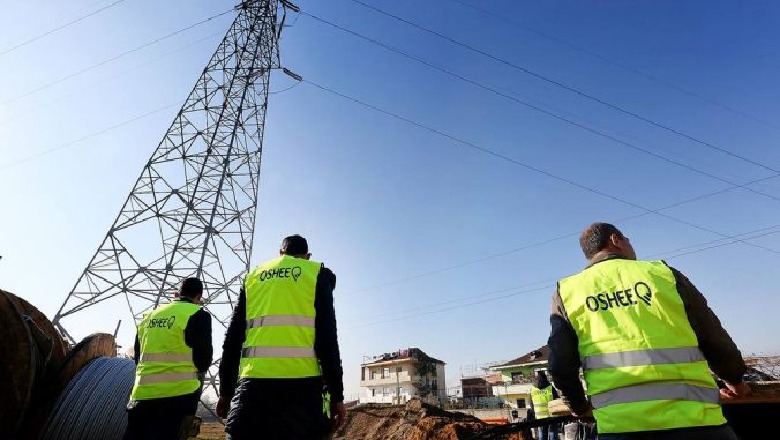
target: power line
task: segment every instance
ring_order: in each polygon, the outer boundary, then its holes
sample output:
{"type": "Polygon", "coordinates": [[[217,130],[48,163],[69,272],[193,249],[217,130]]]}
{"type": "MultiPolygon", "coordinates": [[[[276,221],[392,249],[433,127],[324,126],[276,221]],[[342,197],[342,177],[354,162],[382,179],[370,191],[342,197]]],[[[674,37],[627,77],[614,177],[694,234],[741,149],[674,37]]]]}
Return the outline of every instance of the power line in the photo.
{"type": "MultiPolygon", "coordinates": [[[[217,32],[196,40],[160,55],[142,63],[123,70],[119,73],[109,75],[105,75],[103,80],[89,83],[86,87],[81,88],[82,91],[92,88],[98,85],[112,80],[122,76],[134,70],[145,66],[162,59],[166,59],[171,55],[183,51],[200,43],[211,39],[218,36],[222,36],[223,32],[217,32]]],[[[0,126],[1,126],[23,115],[25,113],[16,108],[12,116],[0,120],[0,126]]],[[[51,107],[52,103],[59,101],[75,94],[77,92],[73,91],[72,92],[47,101],[46,107],[51,107]]],[[[40,105],[35,108],[40,109],[40,105]]]]}
{"type": "MultiPolygon", "coordinates": [[[[315,15],[302,11],[301,14],[356,37],[413,60],[426,66],[473,85],[541,113],[614,142],[618,144],[691,171],[733,186],[739,187],[759,195],[775,200],[780,202],[780,197],[760,191],[718,176],[714,174],[686,164],[630,142],[626,141],[563,116],[530,103],[474,80],[432,63],[422,58],[410,54],[402,50],[334,23],[315,15]]],[[[774,175],[780,175],[777,171],[774,175]]]]}
{"type": "Polygon", "coordinates": [[[604,62],[668,87],[684,94],[695,98],[763,125],[780,130],[780,126],[712,99],[668,81],[609,58],[605,56],[550,34],[524,24],[516,20],[511,19],[506,16],[495,13],[489,10],[462,0],[448,0],[467,7],[504,22],[565,46],[572,50],[583,53],[604,62]]]}
{"type": "Polygon", "coordinates": [[[117,60],[132,53],[137,52],[160,42],[213,20],[217,18],[233,12],[233,8],[224,12],[214,15],[183,28],[126,51],[73,73],[33,89],[15,97],[9,99],[1,104],[6,105],[10,103],[26,97],[52,86],[73,78],[96,68],[117,60]]]}
{"type": "MultiPolygon", "coordinates": [[[[354,328],[365,327],[380,324],[405,320],[422,316],[444,312],[465,307],[479,305],[528,293],[555,288],[556,284],[550,283],[539,287],[527,289],[523,287],[535,284],[544,283],[550,280],[537,282],[479,294],[457,300],[452,300],[428,306],[421,308],[428,308],[437,307],[436,309],[378,321],[352,326],[346,328],[354,328]],[[447,305],[453,302],[476,298],[480,300],[463,304],[458,304],[442,308],[438,308],[443,305],[447,305]],[[488,298],[484,298],[497,292],[521,289],[504,295],[488,298]]],[[[780,233],[780,223],[772,226],[734,235],[726,239],[722,238],[658,254],[656,256],[668,255],[665,259],[671,259],[707,251],[712,249],[743,242],[735,237],[745,237],[746,241],[774,234],[780,233]],[[682,253],[676,252],[691,248],[695,247],[699,249],[682,253]]],[[[405,312],[400,311],[387,314],[376,315],[373,317],[381,317],[405,312]]],[[[422,307],[417,307],[408,310],[414,310],[422,307]]]]}
{"type": "Polygon", "coordinates": [[[125,1],[126,0],[117,0],[106,6],[100,8],[92,12],[77,18],[57,27],[31,38],[10,48],[0,52],[0,56],[7,54],[13,51],[30,44],[52,34],[100,13],[117,5],[125,1]]]}
{"type": "MultiPolygon", "coordinates": [[[[724,238],[731,238],[727,235],[685,220],[650,209],[633,202],[577,182],[573,180],[556,174],[552,172],[510,157],[474,143],[400,115],[371,104],[308,80],[304,79],[302,81],[326,92],[358,104],[364,107],[389,116],[453,141],[463,146],[518,166],[588,192],[607,198],[632,207],[691,227],[700,230],[718,235],[724,238]]],[[[780,254],[780,251],[752,243],[744,242],[748,245],[766,250],[775,254],[780,254]]]]}
{"type": "Polygon", "coordinates": [[[7,164],[0,166],[0,170],[4,170],[13,167],[40,157],[74,145],[89,139],[100,135],[120,127],[125,126],[152,115],[169,109],[182,103],[177,102],[142,114],[116,124],[107,127],[56,147],[37,153],[7,164]]]}
{"type": "Polygon", "coordinates": [[[619,112],[640,120],[694,142],[732,157],[777,174],[780,170],[771,167],[708,142],[699,139],[669,126],[662,124],[619,106],[592,95],[514,63],[477,48],[436,31],[430,29],[399,16],[388,12],[359,0],[349,0],[355,3],[420,30],[431,34],[478,54],[484,56],[532,76],[555,86],[566,90],[619,112]]]}
{"type": "MultiPolygon", "coordinates": [[[[444,267],[412,275],[402,278],[351,291],[351,294],[377,290],[386,287],[405,283],[417,279],[435,275],[501,257],[510,255],[521,251],[544,246],[551,243],[565,239],[576,237],[581,232],[575,231],[570,233],[562,234],[542,241],[527,244],[508,250],[444,267]]],[[[653,211],[661,211],[691,203],[728,192],[736,188],[734,187],[727,188],[704,194],[680,201],[658,208],[653,211]]],[[[615,220],[616,224],[639,218],[652,214],[652,212],[644,212],[615,220]]],[[[770,176],[748,182],[748,185],[777,178],[779,176],[770,176]]]]}
{"type": "Polygon", "coordinates": [[[386,312],[379,315],[375,315],[374,317],[381,317],[400,314],[405,314],[415,310],[428,309],[432,307],[437,307],[469,300],[488,297],[492,295],[522,289],[525,291],[528,289],[534,290],[533,286],[540,284],[545,284],[542,286],[537,286],[539,289],[544,288],[546,289],[558,280],[556,277],[544,280],[516,286],[483,292],[478,294],[461,297],[429,305],[411,307],[400,310],[386,312]]]}

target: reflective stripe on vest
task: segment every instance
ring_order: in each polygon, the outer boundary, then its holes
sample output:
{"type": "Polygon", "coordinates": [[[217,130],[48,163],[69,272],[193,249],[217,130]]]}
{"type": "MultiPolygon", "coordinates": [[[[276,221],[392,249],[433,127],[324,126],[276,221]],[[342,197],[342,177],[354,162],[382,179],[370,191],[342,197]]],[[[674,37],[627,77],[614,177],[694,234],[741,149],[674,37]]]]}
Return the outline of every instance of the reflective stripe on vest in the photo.
{"type": "Polygon", "coordinates": [[[246,319],[247,327],[239,373],[241,378],[296,378],[320,376],[321,372],[314,348],[316,314],[314,306],[316,283],[322,263],[291,257],[285,255],[260,265],[247,275],[244,288],[246,296],[246,319]]]}
{"type": "Polygon", "coordinates": [[[648,385],[639,385],[619,388],[596,395],[592,396],[591,401],[594,408],[599,409],[611,405],[649,401],[664,400],[680,400],[695,401],[715,404],[719,403],[719,390],[716,388],[702,387],[685,384],[650,384],[648,385]]]}
{"type": "Polygon", "coordinates": [[[553,398],[552,386],[551,385],[541,389],[534,386],[531,387],[531,396],[534,412],[534,416],[539,419],[550,417],[548,408],[548,404],[553,398]]]}
{"type": "Polygon", "coordinates": [[[245,358],[316,358],[315,352],[313,348],[303,347],[291,347],[270,346],[266,347],[258,347],[244,348],[241,355],[245,358]]]}
{"type": "Polygon", "coordinates": [[[679,347],[681,348],[651,349],[599,354],[587,356],[582,359],[582,369],[587,370],[605,368],[670,364],[687,363],[701,361],[705,361],[703,354],[698,347],[679,347]]]}
{"type": "Polygon", "coordinates": [[[192,359],[192,355],[189,353],[183,353],[179,354],[171,353],[142,353],[139,362],[166,362],[189,361],[192,359]]]}
{"type": "Polygon", "coordinates": [[[690,324],[671,269],[662,261],[642,261],[612,259],[597,263],[578,274],[560,281],[559,290],[565,311],[577,336],[587,390],[594,407],[594,414],[601,433],[617,433],[662,430],[687,427],[721,425],[725,423],[718,401],[718,391],[690,324]]]}
{"type": "Polygon", "coordinates": [[[314,317],[294,315],[279,315],[273,316],[264,316],[252,319],[247,321],[247,328],[265,327],[272,326],[290,326],[313,327],[315,326],[314,317]]]}
{"type": "Polygon", "coordinates": [[[192,380],[197,380],[198,378],[197,373],[159,373],[161,374],[156,374],[141,376],[138,381],[138,384],[142,385],[152,383],[168,382],[172,382],[192,380]]]}
{"type": "Polygon", "coordinates": [[[185,330],[190,317],[201,309],[198,305],[185,301],[175,301],[157,308],[145,316],[138,327],[138,337],[141,353],[136,370],[135,382],[130,396],[130,400],[148,400],[190,394],[196,391],[201,385],[197,375],[197,371],[192,359],[192,350],[185,342],[185,330]]]}

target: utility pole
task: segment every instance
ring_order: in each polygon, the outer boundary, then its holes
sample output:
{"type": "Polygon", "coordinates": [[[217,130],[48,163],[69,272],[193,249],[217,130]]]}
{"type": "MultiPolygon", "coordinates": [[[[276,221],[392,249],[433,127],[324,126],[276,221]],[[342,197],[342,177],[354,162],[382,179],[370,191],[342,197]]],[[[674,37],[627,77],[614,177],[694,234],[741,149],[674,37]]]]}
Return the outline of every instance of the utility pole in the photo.
{"type": "Polygon", "coordinates": [[[399,377],[403,367],[397,366],[396,369],[397,388],[396,393],[397,399],[397,403],[399,404],[401,403],[400,390],[400,379],[399,377]]]}

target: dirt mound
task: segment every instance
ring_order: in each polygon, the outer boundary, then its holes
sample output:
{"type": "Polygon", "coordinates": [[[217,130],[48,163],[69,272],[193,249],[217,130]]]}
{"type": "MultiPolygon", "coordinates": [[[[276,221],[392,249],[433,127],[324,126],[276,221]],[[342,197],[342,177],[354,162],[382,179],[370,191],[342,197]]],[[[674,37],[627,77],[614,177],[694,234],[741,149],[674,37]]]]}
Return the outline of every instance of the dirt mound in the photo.
{"type": "MultiPolygon", "coordinates": [[[[492,427],[473,416],[455,412],[449,412],[422,402],[414,398],[405,405],[391,405],[367,404],[359,405],[349,410],[346,422],[334,435],[333,440],[463,440],[492,427]]],[[[519,436],[506,436],[507,440],[519,439],[519,436]]]]}

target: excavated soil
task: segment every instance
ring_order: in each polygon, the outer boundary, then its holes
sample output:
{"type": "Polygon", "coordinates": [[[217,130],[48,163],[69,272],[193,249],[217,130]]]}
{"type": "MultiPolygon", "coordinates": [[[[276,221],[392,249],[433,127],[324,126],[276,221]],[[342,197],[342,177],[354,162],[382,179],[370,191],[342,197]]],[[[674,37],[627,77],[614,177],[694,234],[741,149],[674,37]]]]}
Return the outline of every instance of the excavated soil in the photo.
{"type": "MultiPolygon", "coordinates": [[[[395,405],[391,406],[375,404],[365,404],[357,406],[348,410],[346,423],[333,435],[333,440],[463,440],[490,428],[491,426],[472,416],[455,412],[449,412],[413,399],[405,405],[395,405]]],[[[507,440],[523,440],[518,434],[513,434],[502,437],[507,440]]]]}

